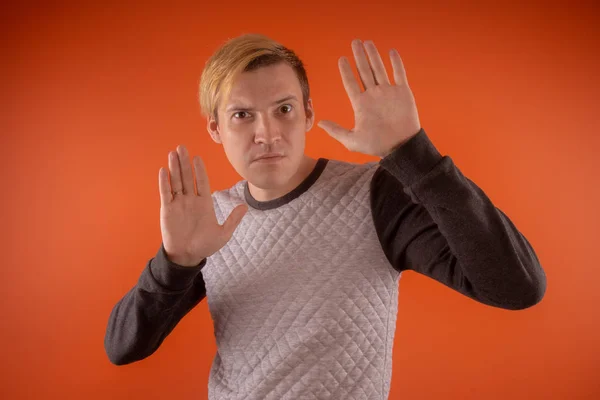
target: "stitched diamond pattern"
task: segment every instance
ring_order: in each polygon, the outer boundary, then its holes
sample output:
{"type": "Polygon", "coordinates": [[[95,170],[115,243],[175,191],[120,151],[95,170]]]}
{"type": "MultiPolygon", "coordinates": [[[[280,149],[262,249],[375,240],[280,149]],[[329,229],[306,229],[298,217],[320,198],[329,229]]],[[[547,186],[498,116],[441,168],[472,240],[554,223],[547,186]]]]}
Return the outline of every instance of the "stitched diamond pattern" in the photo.
{"type": "MultiPolygon", "coordinates": [[[[209,376],[209,398],[217,399],[388,399],[391,376],[391,353],[396,325],[399,273],[392,268],[381,249],[371,216],[369,195],[370,181],[379,163],[357,164],[330,159],[325,169],[309,190],[287,204],[272,210],[258,210],[250,207],[229,243],[217,253],[210,257],[202,271],[218,349],[209,376]]],[[[229,189],[213,193],[213,199],[218,220],[221,225],[236,206],[244,202],[244,180],[229,189]]]]}

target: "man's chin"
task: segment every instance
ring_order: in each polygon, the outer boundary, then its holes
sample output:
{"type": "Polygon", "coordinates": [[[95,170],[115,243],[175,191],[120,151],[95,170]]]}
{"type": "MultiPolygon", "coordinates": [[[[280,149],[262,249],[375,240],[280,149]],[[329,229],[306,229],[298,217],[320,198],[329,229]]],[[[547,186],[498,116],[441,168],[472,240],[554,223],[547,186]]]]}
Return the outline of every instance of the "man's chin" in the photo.
{"type": "Polygon", "coordinates": [[[286,175],[281,172],[271,168],[265,168],[264,170],[254,169],[254,167],[249,176],[249,181],[253,183],[253,185],[261,189],[266,190],[273,190],[278,189],[288,184],[290,178],[286,175]]]}

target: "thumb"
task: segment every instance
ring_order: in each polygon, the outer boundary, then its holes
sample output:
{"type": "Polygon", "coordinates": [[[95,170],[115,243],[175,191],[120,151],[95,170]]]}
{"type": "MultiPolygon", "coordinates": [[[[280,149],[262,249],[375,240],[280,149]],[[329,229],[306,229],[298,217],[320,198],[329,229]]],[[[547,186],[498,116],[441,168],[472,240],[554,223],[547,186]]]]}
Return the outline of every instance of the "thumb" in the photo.
{"type": "Polygon", "coordinates": [[[238,206],[232,211],[227,219],[223,225],[223,230],[224,234],[228,241],[232,236],[236,229],[239,224],[248,210],[248,206],[244,204],[238,206]]]}
{"type": "Polygon", "coordinates": [[[331,136],[343,144],[347,147],[348,142],[348,138],[350,131],[346,129],[334,122],[326,120],[320,120],[317,125],[324,130],[331,136]]]}

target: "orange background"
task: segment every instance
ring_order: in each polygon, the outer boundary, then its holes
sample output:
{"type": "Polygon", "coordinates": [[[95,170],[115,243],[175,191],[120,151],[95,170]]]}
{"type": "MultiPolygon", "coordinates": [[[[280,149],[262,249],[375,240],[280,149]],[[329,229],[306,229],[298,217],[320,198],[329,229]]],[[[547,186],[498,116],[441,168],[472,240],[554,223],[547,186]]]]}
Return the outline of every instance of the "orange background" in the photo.
{"type": "MultiPolygon", "coordinates": [[[[600,183],[597,153],[600,143],[599,99],[599,10],[583,3],[511,5],[475,5],[421,2],[352,5],[347,3],[275,1],[179,5],[174,2],[125,6],[90,6],[43,3],[2,9],[2,82],[2,183],[1,350],[0,399],[206,399],[209,371],[216,348],[206,300],[185,317],[153,356],[129,366],[117,367],[109,363],[102,344],[111,307],[130,289],[160,245],[158,171],[167,165],[167,153],[181,143],[204,159],[213,191],[225,189],[241,179],[228,163],[221,147],[210,140],[197,104],[197,85],[205,60],[226,39],[247,32],[262,32],[290,46],[306,63],[317,115],[352,128],[353,115],[335,63],[340,55],[352,56],[350,42],[353,38],[372,39],[383,53],[395,46],[403,58],[424,129],[442,154],[450,155],[460,170],[484,190],[496,206],[505,211],[534,247],[549,279],[546,296],[538,306],[517,313],[481,305],[427,278],[407,272],[400,282],[400,307],[394,351],[391,399],[600,399],[600,370],[598,266],[600,183]]],[[[307,155],[365,163],[376,158],[350,152],[316,126],[307,136],[307,155]]]]}

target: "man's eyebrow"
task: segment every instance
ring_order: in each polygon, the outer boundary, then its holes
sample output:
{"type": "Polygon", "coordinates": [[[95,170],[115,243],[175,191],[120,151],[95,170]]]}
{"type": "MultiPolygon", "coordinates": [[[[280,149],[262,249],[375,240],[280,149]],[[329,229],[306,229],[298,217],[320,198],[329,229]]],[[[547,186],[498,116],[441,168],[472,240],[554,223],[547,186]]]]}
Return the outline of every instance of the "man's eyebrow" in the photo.
{"type": "MultiPolygon", "coordinates": [[[[235,103],[230,105],[226,108],[226,112],[229,112],[233,110],[244,111],[249,111],[254,110],[250,107],[245,107],[237,105],[235,103]]],[[[298,101],[298,98],[294,95],[290,95],[285,97],[284,97],[274,102],[273,101],[273,105],[277,105],[290,100],[294,100],[298,101]]]]}
{"type": "Polygon", "coordinates": [[[274,105],[282,103],[293,99],[294,100],[298,101],[297,97],[294,95],[290,95],[278,100],[273,103],[274,105]]]}

